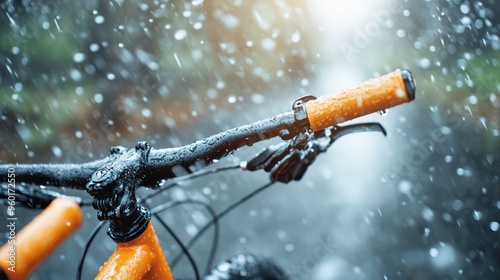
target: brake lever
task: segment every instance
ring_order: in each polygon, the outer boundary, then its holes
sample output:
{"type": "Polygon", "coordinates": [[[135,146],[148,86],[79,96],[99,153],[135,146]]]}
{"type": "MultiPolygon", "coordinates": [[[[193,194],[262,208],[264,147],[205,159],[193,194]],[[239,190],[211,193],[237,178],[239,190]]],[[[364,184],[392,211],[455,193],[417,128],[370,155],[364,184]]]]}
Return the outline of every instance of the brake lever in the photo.
{"type": "Polygon", "coordinates": [[[292,152],[294,150],[304,150],[310,141],[314,136],[311,134],[302,132],[297,135],[287,142],[282,142],[278,144],[270,146],[265,149],[250,161],[244,163],[244,168],[248,170],[253,171],[263,169],[267,172],[271,171],[274,166],[276,165],[292,152]]]}
{"type": "MultiPolygon", "coordinates": [[[[332,127],[331,132],[331,137],[330,135],[331,141],[332,143],[337,140],[341,137],[351,133],[362,132],[380,132],[385,136],[387,136],[387,133],[383,126],[379,123],[358,123],[360,124],[355,124],[344,126],[336,126],[332,127]]],[[[325,129],[320,132],[325,132],[325,129]]]]}
{"type": "Polygon", "coordinates": [[[267,172],[270,172],[270,177],[272,181],[277,181],[287,183],[293,180],[300,180],[308,168],[314,161],[319,153],[324,152],[337,140],[341,137],[356,132],[381,132],[386,136],[387,134],[384,128],[378,123],[361,123],[344,126],[336,126],[316,132],[312,135],[306,134],[300,134],[290,141],[271,146],[265,149],[250,161],[242,163],[242,167],[247,170],[252,171],[263,169],[267,172]]]}

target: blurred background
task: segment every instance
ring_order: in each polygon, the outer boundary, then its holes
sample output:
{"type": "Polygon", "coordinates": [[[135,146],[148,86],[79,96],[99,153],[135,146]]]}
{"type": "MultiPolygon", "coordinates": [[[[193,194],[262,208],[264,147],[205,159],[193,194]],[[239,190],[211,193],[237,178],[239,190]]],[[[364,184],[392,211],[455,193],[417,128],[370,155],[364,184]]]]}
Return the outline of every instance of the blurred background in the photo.
{"type": "MultiPolygon", "coordinates": [[[[0,5],[0,163],[49,162],[53,163],[86,162],[106,156],[112,145],[134,146],[137,141],[146,141],[158,148],[186,144],[233,127],[289,110],[294,100],[305,94],[322,95],[355,85],[399,68],[411,70],[417,83],[416,101],[391,109],[385,117],[375,114],[354,121],[379,121],[388,131],[387,137],[374,133],[349,135],[335,143],[326,154],[322,154],[300,182],[275,186],[242,205],[221,221],[221,236],[216,262],[244,252],[272,258],[294,279],[496,279],[500,278],[500,52],[500,5],[493,0],[477,1],[447,0],[409,2],[392,0],[360,1],[283,0],[269,1],[89,1],[3,1],[0,5]]],[[[147,202],[154,206],[177,199],[196,198],[211,204],[218,212],[267,181],[268,174],[233,171],[186,183],[147,202]]],[[[33,273],[31,279],[65,279],[74,277],[79,256],[97,220],[94,209],[86,208],[85,225],[33,273]]],[[[187,205],[161,214],[186,243],[211,218],[201,208],[187,205]]],[[[84,279],[91,279],[116,246],[102,231],[84,265],[84,279]]],[[[191,251],[203,271],[213,234],[209,231],[191,251]]],[[[218,165],[247,160],[272,141],[242,149],[218,165]]],[[[165,230],[157,229],[168,259],[180,252],[179,248],[165,230]]],[[[185,258],[173,270],[176,277],[190,280],[195,276],[185,258]]],[[[19,224],[25,224],[38,212],[24,209],[19,224]]],[[[0,239],[4,244],[7,232],[0,239]]],[[[87,198],[87,193],[75,192],[87,198]]]]}

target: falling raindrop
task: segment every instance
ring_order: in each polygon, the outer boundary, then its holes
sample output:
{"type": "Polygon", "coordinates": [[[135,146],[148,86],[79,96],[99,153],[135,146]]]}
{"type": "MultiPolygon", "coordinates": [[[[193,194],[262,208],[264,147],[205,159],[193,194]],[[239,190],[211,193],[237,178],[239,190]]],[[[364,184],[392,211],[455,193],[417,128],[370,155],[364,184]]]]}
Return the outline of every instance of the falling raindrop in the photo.
{"type": "Polygon", "coordinates": [[[430,256],[434,258],[438,256],[439,252],[436,248],[431,248],[429,251],[430,256]]]}
{"type": "Polygon", "coordinates": [[[386,117],[388,113],[388,109],[384,109],[377,112],[380,114],[380,115],[385,117],[385,115],[386,117]]]}
{"type": "Polygon", "coordinates": [[[76,53],[73,55],[73,59],[76,63],[80,63],[84,61],[85,59],[85,54],[81,53],[76,53]]]}
{"type": "Polygon", "coordinates": [[[186,30],[180,29],[182,30],[178,30],[174,35],[175,39],[180,41],[181,40],[185,39],[187,35],[187,34],[186,30]]]}
{"type": "Polygon", "coordinates": [[[53,152],[56,157],[60,157],[62,156],[62,152],[61,148],[60,148],[57,146],[53,146],[52,149],[53,152]]]}
{"type": "Polygon", "coordinates": [[[500,224],[498,222],[494,221],[493,220],[490,224],[490,229],[495,232],[499,230],[500,228],[500,224]]]}
{"type": "Polygon", "coordinates": [[[104,99],[103,95],[99,93],[98,93],[94,95],[94,101],[99,104],[100,103],[102,103],[104,99]]]}
{"type": "Polygon", "coordinates": [[[103,16],[99,15],[95,17],[95,22],[96,24],[100,24],[104,23],[105,19],[103,16]]]}

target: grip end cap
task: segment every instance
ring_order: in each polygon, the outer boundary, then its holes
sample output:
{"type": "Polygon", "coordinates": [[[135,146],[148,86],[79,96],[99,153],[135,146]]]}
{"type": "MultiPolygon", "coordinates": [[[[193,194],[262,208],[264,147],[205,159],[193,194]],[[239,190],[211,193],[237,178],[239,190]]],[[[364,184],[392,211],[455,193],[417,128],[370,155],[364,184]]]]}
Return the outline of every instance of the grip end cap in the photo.
{"type": "Polygon", "coordinates": [[[411,73],[409,70],[401,70],[401,74],[406,90],[409,100],[410,101],[414,100],[415,98],[415,93],[416,89],[415,82],[411,73]]]}

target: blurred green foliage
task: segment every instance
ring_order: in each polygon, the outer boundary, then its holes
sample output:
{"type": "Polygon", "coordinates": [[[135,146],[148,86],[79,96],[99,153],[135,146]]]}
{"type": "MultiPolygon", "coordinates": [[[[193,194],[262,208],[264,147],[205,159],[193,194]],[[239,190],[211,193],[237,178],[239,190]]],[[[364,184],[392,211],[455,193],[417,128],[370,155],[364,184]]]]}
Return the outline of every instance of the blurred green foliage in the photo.
{"type": "MultiPolygon", "coordinates": [[[[149,135],[165,130],[165,116],[179,125],[214,110],[229,107],[228,96],[243,96],[266,91],[271,87],[292,87],[296,79],[308,76],[311,70],[307,61],[312,57],[310,42],[307,33],[312,24],[307,14],[305,4],[292,1],[288,3],[260,3],[256,13],[255,3],[196,2],[161,3],[156,1],[136,2],[91,1],[86,3],[49,1],[45,3],[3,3],[2,8],[9,16],[0,18],[2,39],[0,45],[0,58],[7,67],[1,69],[0,96],[1,113],[11,121],[1,129],[8,132],[2,158],[15,158],[19,161],[27,160],[25,150],[32,151],[39,156],[49,156],[52,145],[58,145],[65,140],[77,141],[75,131],[82,131],[85,136],[93,127],[98,129],[101,121],[113,123],[115,135],[126,138],[134,128],[146,127],[149,135]],[[151,120],[142,115],[143,110],[150,110],[151,120]],[[300,39],[292,42],[291,35],[301,33],[300,39]],[[271,46],[263,47],[264,40],[271,46]]],[[[106,142],[95,144],[111,145],[106,142]]]]}

